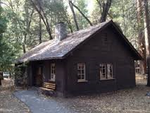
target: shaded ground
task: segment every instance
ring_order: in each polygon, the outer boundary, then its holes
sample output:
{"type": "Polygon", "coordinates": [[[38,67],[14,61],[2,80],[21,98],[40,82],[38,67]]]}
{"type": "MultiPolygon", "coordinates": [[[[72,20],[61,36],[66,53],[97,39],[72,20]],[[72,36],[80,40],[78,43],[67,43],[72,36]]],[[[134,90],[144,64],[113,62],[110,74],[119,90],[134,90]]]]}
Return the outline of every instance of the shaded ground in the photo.
{"type": "Polygon", "coordinates": [[[150,113],[150,97],[146,96],[145,96],[147,92],[150,92],[150,87],[146,87],[146,81],[140,80],[137,82],[141,84],[136,87],[132,89],[130,89],[122,90],[114,92],[101,94],[88,96],[82,96],[70,98],[58,98],[51,97],[47,98],[43,96],[39,96],[36,91],[35,89],[25,90],[15,92],[16,97],[20,98],[21,100],[27,104],[33,113],[150,113]]]}
{"type": "Polygon", "coordinates": [[[27,106],[22,102],[16,98],[13,94],[13,87],[9,88],[11,87],[1,87],[0,85],[0,113],[29,113],[29,110],[27,106]]]}

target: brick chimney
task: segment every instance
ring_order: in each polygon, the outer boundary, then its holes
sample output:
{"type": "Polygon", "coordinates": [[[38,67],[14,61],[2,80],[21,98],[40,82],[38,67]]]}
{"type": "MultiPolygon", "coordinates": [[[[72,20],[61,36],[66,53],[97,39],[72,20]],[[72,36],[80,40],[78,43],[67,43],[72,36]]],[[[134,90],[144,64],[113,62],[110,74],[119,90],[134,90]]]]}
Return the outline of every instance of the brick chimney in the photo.
{"type": "Polygon", "coordinates": [[[55,29],[55,39],[56,39],[60,41],[67,37],[67,33],[66,26],[64,22],[60,22],[56,24],[55,29]]]}

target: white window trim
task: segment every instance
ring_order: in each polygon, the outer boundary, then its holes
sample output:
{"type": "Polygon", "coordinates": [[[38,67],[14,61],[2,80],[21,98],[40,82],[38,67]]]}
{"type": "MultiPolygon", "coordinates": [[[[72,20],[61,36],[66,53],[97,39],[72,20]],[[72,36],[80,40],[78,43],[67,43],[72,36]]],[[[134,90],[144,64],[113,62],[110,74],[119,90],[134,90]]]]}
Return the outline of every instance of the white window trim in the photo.
{"type": "Polygon", "coordinates": [[[56,67],[55,63],[51,63],[50,68],[50,81],[54,81],[55,83],[56,74],[56,67]],[[54,70],[53,71],[55,71],[55,73],[52,73],[52,70],[52,69],[54,65],[54,70]]]}
{"type": "Polygon", "coordinates": [[[107,64],[107,79],[114,79],[113,69],[113,65],[111,64],[107,64]],[[108,73],[108,67],[109,65],[112,69],[112,73],[111,71],[112,75],[112,76],[111,78],[109,74],[111,73],[108,73]]]}
{"type": "Polygon", "coordinates": [[[88,82],[86,79],[86,67],[85,63],[78,63],[77,66],[77,76],[80,76],[78,72],[79,65],[84,65],[84,69],[83,67],[84,73],[84,79],[78,79],[77,82],[88,82]]]}
{"type": "MultiPolygon", "coordinates": [[[[104,63],[100,64],[100,67],[101,65],[105,65],[105,68],[106,68],[106,72],[105,72],[106,77],[104,78],[101,77],[102,76],[100,72],[99,73],[100,74],[99,77],[100,77],[100,80],[111,80],[116,78],[114,78],[114,67],[113,64],[110,63],[104,64],[104,63]],[[112,77],[108,77],[108,65],[111,65],[112,66],[112,77]]],[[[100,71],[100,70],[99,71],[100,71]]]]}
{"type": "Polygon", "coordinates": [[[100,80],[107,80],[107,71],[106,73],[107,69],[107,65],[105,64],[100,64],[100,69],[101,67],[101,66],[105,66],[105,77],[101,77],[104,75],[101,75],[103,73],[99,72],[100,73],[100,80]]]}

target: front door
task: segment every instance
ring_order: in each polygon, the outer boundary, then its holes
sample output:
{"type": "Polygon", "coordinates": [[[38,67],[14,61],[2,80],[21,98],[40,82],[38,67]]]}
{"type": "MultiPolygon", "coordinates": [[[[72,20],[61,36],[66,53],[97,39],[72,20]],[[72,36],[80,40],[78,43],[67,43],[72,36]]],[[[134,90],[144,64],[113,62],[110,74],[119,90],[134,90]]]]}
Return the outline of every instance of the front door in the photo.
{"type": "Polygon", "coordinates": [[[35,85],[40,87],[41,85],[42,87],[43,81],[43,67],[41,66],[37,66],[36,69],[36,73],[35,80],[36,78],[35,83],[36,81],[35,85]]]}

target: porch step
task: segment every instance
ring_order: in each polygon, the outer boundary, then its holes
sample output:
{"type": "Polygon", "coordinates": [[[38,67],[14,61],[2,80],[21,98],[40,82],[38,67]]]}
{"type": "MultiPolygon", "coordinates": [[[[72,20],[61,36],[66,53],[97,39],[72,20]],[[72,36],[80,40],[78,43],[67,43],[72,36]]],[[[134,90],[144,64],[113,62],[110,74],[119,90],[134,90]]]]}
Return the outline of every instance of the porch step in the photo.
{"type": "Polygon", "coordinates": [[[44,82],[43,85],[44,86],[39,88],[39,93],[49,96],[55,96],[56,95],[55,92],[56,88],[56,84],[54,83],[48,82],[44,82]]]}
{"type": "Polygon", "coordinates": [[[56,89],[56,84],[54,83],[48,82],[44,82],[43,85],[44,88],[46,88],[54,90],[56,89]]]}
{"type": "Polygon", "coordinates": [[[43,88],[45,87],[39,87],[43,90],[51,91],[55,91],[53,89],[43,88]]]}
{"type": "Polygon", "coordinates": [[[56,95],[54,90],[42,87],[39,88],[39,93],[47,96],[55,96],[56,95]]]}

